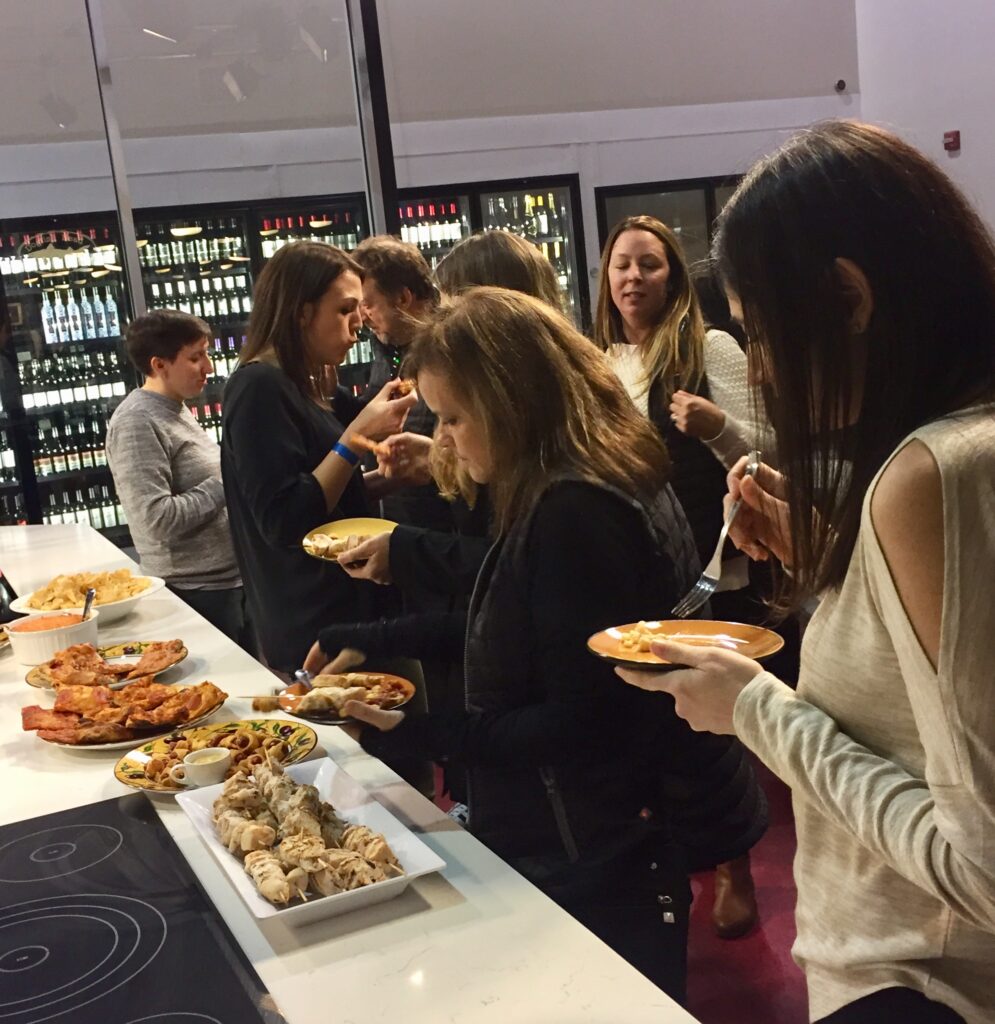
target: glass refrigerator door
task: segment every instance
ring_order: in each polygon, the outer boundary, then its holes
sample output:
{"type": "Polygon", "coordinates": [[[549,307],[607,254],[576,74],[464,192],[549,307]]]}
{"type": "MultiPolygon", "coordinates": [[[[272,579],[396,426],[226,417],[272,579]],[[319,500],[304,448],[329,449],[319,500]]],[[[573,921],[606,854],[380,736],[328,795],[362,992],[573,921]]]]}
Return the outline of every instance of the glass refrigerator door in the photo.
{"type": "Polygon", "coordinates": [[[468,195],[437,195],[433,197],[421,196],[401,199],[398,208],[401,239],[418,246],[433,271],[454,245],[471,234],[470,217],[470,199],[468,195]]]}
{"type": "Polygon", "coordinates": [[[164,308],[180,310],[205,320],[213,331],[209,349],[212,367],[204,393],[189,406],[203,427],[215,437],[219,436],[223,388],[244,342],[252,300],[253,282],[245,211],[214,211],[203,209],[166,216],[148,211],[135,211],[135,216],[144,293],[149,310],[164,308]]]}
{"type": "Polygon", "coordinates": [[[581,305],[578,287],[578,271],[571,197],[568,187],[548,187],[538,191],[513,190],[498,192],[483,192],[479,198],[484,230],[503,229],[521,235],[538,246],[554,266],[567,312],[579,323],[581,316],[581,305]]]}
{"type": "Polygon", "coordinates": [[[16,389],[5,388],[5,399],[24,410],[7,432],[7,445],[14,449],[21,496],[30,521],[52,523],[88,523],[125,542],[128,532],[104,454],[105,429],[112,410],[136,380],[125,360],[121,339],[128,306],[116,220],[100,215],[88,217],[47,217],[15,222],[0,222],[0,261],[11,331],[4,373],[16,373],[16,389]]]}
{"type": "Polygon", "coordinates": [[[652,215],[671,228],[678,237],[689,265],[708,257],[709,248],[709,230],[706,193],[704,187],[666,191],[610,196],[604,198],[605,227],[609,232],[621,220],[629,216],[652,215]]]}

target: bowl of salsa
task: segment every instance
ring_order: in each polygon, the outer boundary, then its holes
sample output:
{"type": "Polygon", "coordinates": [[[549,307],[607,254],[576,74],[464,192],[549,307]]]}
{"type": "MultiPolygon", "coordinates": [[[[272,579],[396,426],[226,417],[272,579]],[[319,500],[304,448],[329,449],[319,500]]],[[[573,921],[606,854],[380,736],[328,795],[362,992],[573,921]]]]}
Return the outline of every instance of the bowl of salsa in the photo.
{"type": "Polygon", "coordinates": [[[99,609],[94,608],[88,619],[84,620],[79,612],[54,611],[30,615],[8,622],[4,628],[10,641],[15,660],[24,665],[36,665],[48,661],[58,652],[76,644],[89,643],[96,646],[97,640],[99,609]]]}

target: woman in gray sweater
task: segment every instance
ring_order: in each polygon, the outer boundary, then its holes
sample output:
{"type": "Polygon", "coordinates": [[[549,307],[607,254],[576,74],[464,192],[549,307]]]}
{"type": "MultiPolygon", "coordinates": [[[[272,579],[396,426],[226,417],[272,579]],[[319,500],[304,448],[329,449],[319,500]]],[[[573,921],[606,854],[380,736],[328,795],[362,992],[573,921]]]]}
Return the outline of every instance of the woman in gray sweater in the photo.
{"type": "Polygon", "coordinates": [[[146,379],[142,387],[128,394],[110,418],[106,446],[108,460],[143,571],[164,578],[172,591],[232,639],[251,652],[255,652],[245,609],[244,593],[232,543],[220,469],[220,449],[198,424],[184,402],[201,394],[212,367],[207,352],[212,330],[202,319],[178,311],[159,310],[133,320],[124,342],[131,362],[146,379]]]}

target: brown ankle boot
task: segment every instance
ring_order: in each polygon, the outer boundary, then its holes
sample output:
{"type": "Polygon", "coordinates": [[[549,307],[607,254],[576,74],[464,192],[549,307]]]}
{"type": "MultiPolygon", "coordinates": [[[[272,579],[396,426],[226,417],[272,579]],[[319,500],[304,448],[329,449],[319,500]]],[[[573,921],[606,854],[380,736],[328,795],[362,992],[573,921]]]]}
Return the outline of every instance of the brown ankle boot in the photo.
{"type": "Polygon", "coordinates": [[[754,885],[751,873],[749,853],[734,860],[720,864],[715,868],[714,899],[712,918],[717,935],[722,938],[733,939],[747,934],[757,922],[758,916],[754,885]]]}

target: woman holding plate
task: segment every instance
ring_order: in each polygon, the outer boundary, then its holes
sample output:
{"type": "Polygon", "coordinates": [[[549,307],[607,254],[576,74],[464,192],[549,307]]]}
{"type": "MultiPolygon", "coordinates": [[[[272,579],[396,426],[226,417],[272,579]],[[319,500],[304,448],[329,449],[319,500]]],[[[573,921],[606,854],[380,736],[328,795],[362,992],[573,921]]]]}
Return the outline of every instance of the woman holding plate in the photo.
{"type": "Polygon", "coordinates": [[[673,997],[683,998],[689,894],[683,851],[673,839],[686,813],[708,822],[714,842],[732,856],[753,844],[765,825],[763,799],[736,743],[693,733],[652,696],[617,683],[611,667],[586,651],[586,638],[606,626],[638,618],[648,608],[669,608],[694,579],[698,564],[688,526],[669,486],[667,452],[649,421],[639,415],[601,353],[560,314],[532,297],[502,289],[477,287],[458,297],[421,331],[405,364],[438,419],[438,442],[451,449],[467,474],[491,493],[494,539],[472,595],[465,633],[453,631],[453,650],[465,648],[466,710],[416,717],[352,702],[345,709],[362,723],[358,739],[367,750],[386,759],[402,754],[457,761],[467,771],[470,830],[673,997]],[[684,802],[668,801],[678,775],[686,787],[684,802]],[[543,387],[522,388],[522,379],[545,382],[543,387]]]}
{"type": "Polygon", "coordinates": [[[913,148],[880,128],[832,121],[804,132],[751,171],[723,212],[716,250],[731,304],[746,326],[753,373],[763,379],[784,476],[764,467],[754,480],[743,479],[741,465],[729,477],[730,496],[745,501],[731,533],[739,549],[781,567],[781,603],[787,611],[812,594],[822,598],[804,638],[797,694],[755,662],[731,653],[659,644],[656,653],[690,668],[661,675],[623,673],[636,686],[668,692],[693,728],[737,735],[792,788],[797,829],[797,959],[806,972],[812,1020],[885,1024],[981,1024],[995,1019],[995,719],[992,714],[995,610],[990,594],[995,560],[995,246],[980,218],[940,169],[913,148]]]}
{"type": "Polygon", "coordinates": [[[321,243],[302,242],[284,246],[268,262],[257,282],[247,341],[225,390],[222,471],[234,545],[261,649],[270,667],[291,673],[300,667],[319,628],[331,622],[376,617],[376,587],[352,580],[336,566],[307,556],[300,544],[306,532],[330,520],[370,515],[369,499],[385,492],[387,482],[377,473],[362,475],[358,468],[361,449],[349,443],[355,433],[378,439],[399,431],[417,394],[391,399],[392,382],[363,408],[343,389],[334,387],[334,368],[343,362],[361,327],[362,269],[340,249],[321,243]]]}

